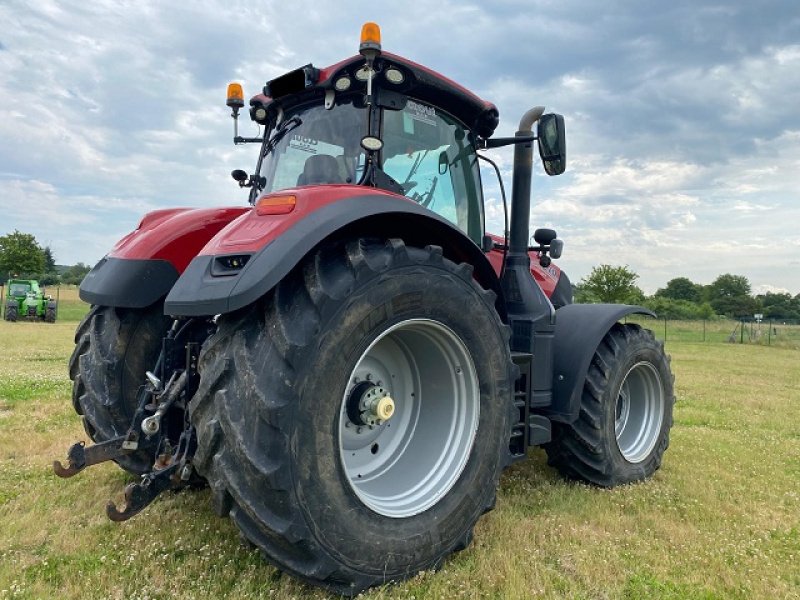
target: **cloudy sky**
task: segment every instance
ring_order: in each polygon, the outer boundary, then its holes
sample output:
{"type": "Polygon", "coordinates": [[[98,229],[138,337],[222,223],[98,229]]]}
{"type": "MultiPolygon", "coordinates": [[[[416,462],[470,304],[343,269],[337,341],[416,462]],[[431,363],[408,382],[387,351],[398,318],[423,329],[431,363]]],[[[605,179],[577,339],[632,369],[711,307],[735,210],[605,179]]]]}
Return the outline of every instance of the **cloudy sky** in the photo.
{"type": "MultiPolygon", "coordinates": [[[[248,95],[256,93],[268,79],[309,62],[324,67],[356,52],[361,23],[372,19],[382,26],[383,48],[432,67],[497,104],[501,115],[500,135],[512,135],[523,111],[537,103],[566,116],[568,141],[568,172],[548,179],[538,167],[534,180],[532,226],[553,226],[566,243],[561,265],[576,282],[598,264],[628,265],[639,274],[641,287],[650,294],[674,277],[685,276],[705,285],[722,273],[745,275],[756,290],[777,289],[800,293],[800,5],[794,0],[745,2],[544,0],[483,2],[418,0],[414,3],[274,1],[194,2],[1,0],[0,17],[0,235],[19,228],[51,247],[60,264],[94,263],[149,210],[169,206],[243,205],[247,199],[228,175],[233,168],[253,169],[254,147],[231,145],[232,123],[224,103],[225,85],[233,79],[242,82],[248,95]]],[[[489,229],[502,230],[501,212],[495,197],[487,200],[489,229]]],[[[492,153],[503,166],[510,187],[510,150],[492,153]]],[[[242,134],[257,134],[246,120],[242,134]]]]}

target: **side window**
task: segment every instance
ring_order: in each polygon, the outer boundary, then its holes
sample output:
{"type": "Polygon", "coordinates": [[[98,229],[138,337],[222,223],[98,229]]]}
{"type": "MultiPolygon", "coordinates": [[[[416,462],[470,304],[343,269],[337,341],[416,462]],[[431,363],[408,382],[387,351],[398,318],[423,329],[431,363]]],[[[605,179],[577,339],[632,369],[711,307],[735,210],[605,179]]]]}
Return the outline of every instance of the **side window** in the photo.
{"type": "Polygon", "coordinates": [[[483,220],[479,173],[475,151],[463,126],[436,108],[409,99],[406,107],[400,111],[385,110],[383,114],[383,160],[382,169],[402,186],[406,196],[445,218],[460,228],[477,243],[483,234],[483,220]]]}

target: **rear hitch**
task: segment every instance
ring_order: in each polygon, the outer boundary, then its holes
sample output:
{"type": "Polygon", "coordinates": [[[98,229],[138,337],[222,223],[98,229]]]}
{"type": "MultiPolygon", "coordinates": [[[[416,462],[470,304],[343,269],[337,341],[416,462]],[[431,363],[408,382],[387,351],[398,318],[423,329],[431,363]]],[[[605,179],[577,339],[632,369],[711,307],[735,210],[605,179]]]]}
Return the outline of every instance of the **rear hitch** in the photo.
{"type": "Polygon", "coordinates": [[[109,519],[116,522],[124,521],[136,515],[153,502],[160,493],[169,489],[178,487],[173,480],[177,473],[178,465],[173,465],[160,471],[149,473],[143,477],[141,482],[128,484],[124,491],[125,505],[121,511],[112,500],[108,502],[106,508],[106,513],[109,519]]]}
{"type": "Polygon", "coordinates": [[[142,476],[142,480],[138,483],[132,483],[127,485],[124,491],[125,505],[119,510],[113,501],[107,502],[106,513],[109,519],[116,522],[124,521],[136,515],[153,502],[164,491],[182,489],[190,484],[193,470],[190,460],[196,447],[195,432],[193,427],[188,424],[182,433],[177,447],[171,455],[163,454],[158,457],[153,471],[142,476]]]}
{"type": "Polygon", "coordinates": [[[197,388],[199,381],[197,367],[201,344],[197,341],[178,342],[186,335],[192,336],[191,326],[197,320],[190,320],[181,326],[181,321],[175,321],[163,342],[162,351],[153,370],[145,372],[145,383],[139,388],[138,403],[126,434],[87,447],[83,441],[74,444],[69,448],[66,466],[57,460],[53,462],[53,470],[57,476],[65,478],[74,476],[89,466],[116,459],[134,452],[145,453],[151,465],[150,471],[142,475],[140,481],[126,486],[124,492],[124,503],[119,507],[111,500],[106,507],[106,515],[114,522],[125,521],[149,506],[163,491],[180,489],[197,482],[191,461],[197,446],[195,432],[185,412],[186,406],[197,388]],[[177,410],[183,411],[183,422],[176,421],[177,410]],[[180,432],[177,442],[174,437],[180,432]]]}
{"type": "Polygon", "coordinates": [[[63,466],[60,460],[53,461],[53,469],[56,475],[63,478],[68,478],[73,476],[90,466],[114,459],[130,453],[138,448],[138,441],[133,431],[127,434],[89,447],[85,447],[85,442],[81,441],[72,445],[68,452],[68,466],[63,466]]]}

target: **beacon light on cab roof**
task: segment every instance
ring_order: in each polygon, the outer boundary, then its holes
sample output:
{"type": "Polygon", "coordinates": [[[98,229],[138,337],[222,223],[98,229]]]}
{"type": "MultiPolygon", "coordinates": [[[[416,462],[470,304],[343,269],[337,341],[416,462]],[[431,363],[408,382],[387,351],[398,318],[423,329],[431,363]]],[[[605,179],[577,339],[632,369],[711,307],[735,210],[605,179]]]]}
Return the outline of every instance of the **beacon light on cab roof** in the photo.
{"type": "Polygon", "coordinates": [[[230,83],[227,88],[227,105],[232,108],[240,108],[244,106],[244,95],[242,85],[238,83],[230,83]]]}
{"type": "Polygon", "coordinates": [[[375,22],[367,22],[362,27],[359,52],[366,57],[368,55],[364,52],[374,52],[376,56],[381,50],[381,39],[380,28],[375,22]]]}

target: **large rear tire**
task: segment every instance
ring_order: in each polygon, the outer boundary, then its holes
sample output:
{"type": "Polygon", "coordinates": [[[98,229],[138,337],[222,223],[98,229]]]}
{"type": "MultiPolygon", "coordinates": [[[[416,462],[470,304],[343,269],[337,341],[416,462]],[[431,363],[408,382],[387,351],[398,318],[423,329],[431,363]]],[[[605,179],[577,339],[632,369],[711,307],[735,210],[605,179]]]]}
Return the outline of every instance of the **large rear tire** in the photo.
{"type": "MultiPolygon", "coordinates": [[[[164,316],[161,303],[145,309],[127,309],[99,306],[94,306],[79,325],[75,335],[76,346],[69,360],[69,373],[73,382],[72,399],[74,410],[82,416],[85,430],[94,442],[98,443],[126,434],[138,404],[138,390],[145,381],[145,372],[153,368],[160,352],[162,340],[169,326],[170,320],[164,316]]],[[[152,470],[153,455],[145,450],[138,450],[115,460],[123,469],[137,475],[152,470]]]]}
{"type": "Polygon", "coordinates": [[[508,332],[494,309],[494,294],[481,288],[472,278],[471,267],[444,260],[440,248],[407,248],[398,239],[374,244],[362,240],[322,249],[306,261],[261,302],[220,319],[218,331],[207,341],[200,358],[201,384],[188,409],[199,439],[194,465],[211,485],[219,514],[229,513],[246,538],[262,549],[268,561],[308,582],[349,595],[383,582],[409,577],[424,569],[436,568],[447,555],[468,545],[478,517],[493,507],[500,472],[507,461],[514,368],[508,347],[508,332]],[[372,412],[365,407],[372,401],[383,407],[372,412]]]}
{"type": "Polygon", "coordinates": [[[668,446],[674,403],[673,377],[663,343],[656,341],[651,331],[634,324],[621,325],[617,322],[606,335],[596,351],[585,380],[578,420],[571,424],[553,423],[553,441],[545,446],[550,465],[568,477],[607,487],[648,479],[660,467],[663,455],[668,446]]]}

